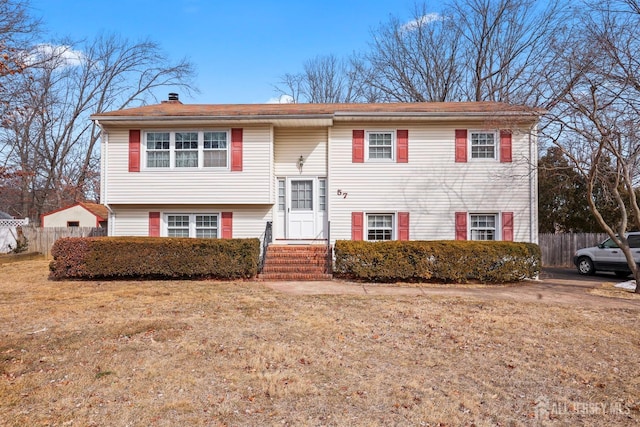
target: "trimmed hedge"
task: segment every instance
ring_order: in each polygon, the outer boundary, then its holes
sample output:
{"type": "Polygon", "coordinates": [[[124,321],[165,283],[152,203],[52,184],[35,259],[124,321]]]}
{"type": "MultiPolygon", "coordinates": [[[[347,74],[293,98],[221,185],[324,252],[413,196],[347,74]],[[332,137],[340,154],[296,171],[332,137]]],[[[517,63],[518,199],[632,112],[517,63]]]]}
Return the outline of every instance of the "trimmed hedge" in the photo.
{"type": "Polygon", "coordinates": [[[125,237],[89,237],[87,238],[62,238],[56,241],[51,251],[53,258],[50,264],[50,279],[58,280],[65,279],[165,279],[204,278],[227,279],[248,278],[257,275],[260,246],[259,239],[203,239],[181,238],[125,237]]]}
{"type": "Polygon", "coordinates": [[[348,241],[342,240],[335,243],[335,265],[334,274],[352,279],[378,282],[415,281],[436,281],[462,283],[477,281],[485,283],[506,283],[536,277],[540,270],[541,260],[540,250],[537,244],[494,241],[394,241],[382,242],[348,241]]]}

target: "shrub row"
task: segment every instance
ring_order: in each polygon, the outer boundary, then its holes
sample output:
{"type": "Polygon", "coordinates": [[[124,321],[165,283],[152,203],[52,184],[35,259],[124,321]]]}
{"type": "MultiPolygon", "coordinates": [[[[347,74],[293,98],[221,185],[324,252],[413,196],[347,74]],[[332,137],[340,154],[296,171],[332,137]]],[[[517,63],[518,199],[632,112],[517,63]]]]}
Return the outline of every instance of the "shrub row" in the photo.
{"type": "Polygon", "coordinates": [[[232,279],[256,276],[260,249],[259,239],[203,239],[181,238],[119,237],[89,237],[87,238],[63,238],[56,241],[51,251],[53,258],[50,264],[50,278],[55,280],[66,279],[108,279],[137,278],[152,279],[201,278],[232,279]]]}
{"type": "Polygon", "coordinates": [[[335,245],[335,267],[334,271],[336,275],[358,280],[382,282],[409,281],[436,281],[462,283],[477,281],[484,283],[506,283],[536,277],[540,270],[541,258],[539,245],[529,243],[462,241],[393,241],[387,242],[337,241],[335,245]]]}

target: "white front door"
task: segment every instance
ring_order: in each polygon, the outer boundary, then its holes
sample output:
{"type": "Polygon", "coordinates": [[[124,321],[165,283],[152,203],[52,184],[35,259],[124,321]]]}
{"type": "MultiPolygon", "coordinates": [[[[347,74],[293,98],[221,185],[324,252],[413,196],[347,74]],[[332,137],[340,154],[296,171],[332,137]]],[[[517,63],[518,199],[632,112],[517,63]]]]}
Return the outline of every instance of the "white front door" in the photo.
{"type": "Polygon", "coordinates": [[[316,237],[316,215],[317,207],[315,206],[314,187],[314,179],[289,179],[288,221],[287,234],[287,238],[294,239],[311,239],[316,237]]]}

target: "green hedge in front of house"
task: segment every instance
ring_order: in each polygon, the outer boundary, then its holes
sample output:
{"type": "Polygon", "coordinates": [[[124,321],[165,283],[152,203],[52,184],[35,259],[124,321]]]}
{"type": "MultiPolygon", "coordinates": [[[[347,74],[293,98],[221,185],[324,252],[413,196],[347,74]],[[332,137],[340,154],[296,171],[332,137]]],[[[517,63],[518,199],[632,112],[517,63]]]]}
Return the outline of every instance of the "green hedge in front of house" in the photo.
{"type": "Polygon", "coordinates": [[[382,242],[350,241],[342,240],[335,243],[335,275],[357,280],[381,282],[407,281],[411,282],[432,281],[463,283],[474,281],[485,283],[506,283],[536,277],[540,271],[541,261],[540,249],[537,244],[494,241],[394,241],[382,242]]]}
{"type": "Polygon", "coordinates": [[[56,241],[51,251],[53,258],[50,264],[50,280],[70,279],[194,279],[198,278],[233,279],[254,277],[257,273],[260,248],[259,239],[203,239],[181,238],[129,237],[89,237],[87,238],[63,238],[56,241]]]}

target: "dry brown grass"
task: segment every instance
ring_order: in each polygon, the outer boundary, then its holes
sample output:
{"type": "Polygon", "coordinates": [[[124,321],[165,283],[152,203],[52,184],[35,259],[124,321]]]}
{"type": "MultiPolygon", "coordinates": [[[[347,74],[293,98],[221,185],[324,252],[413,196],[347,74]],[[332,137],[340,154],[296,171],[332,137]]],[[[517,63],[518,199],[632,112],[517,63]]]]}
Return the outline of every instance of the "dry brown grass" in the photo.
{"type": "Polygon", "coordinates": [[[639,310],[587,308],[452,297],[380,296],[291,296],[268,290],[257,283],[225,283],[205,281],[134,282],[47,282],[47,262],[28,261],[0,266],[0,424],[10,426],[81,426],[356,425],[595,425],[629,425],[640,420],[640,382],[638,356],[640,349],[639,310]]]}
{"type": "Polygon", "coordinates": [[[640,294],[621,288],[615,287],[615,283],[603,283],[598,287],[590,290],[589,293],[595,295],[613,298],[632,300],[640,301],[640,294]]]}

